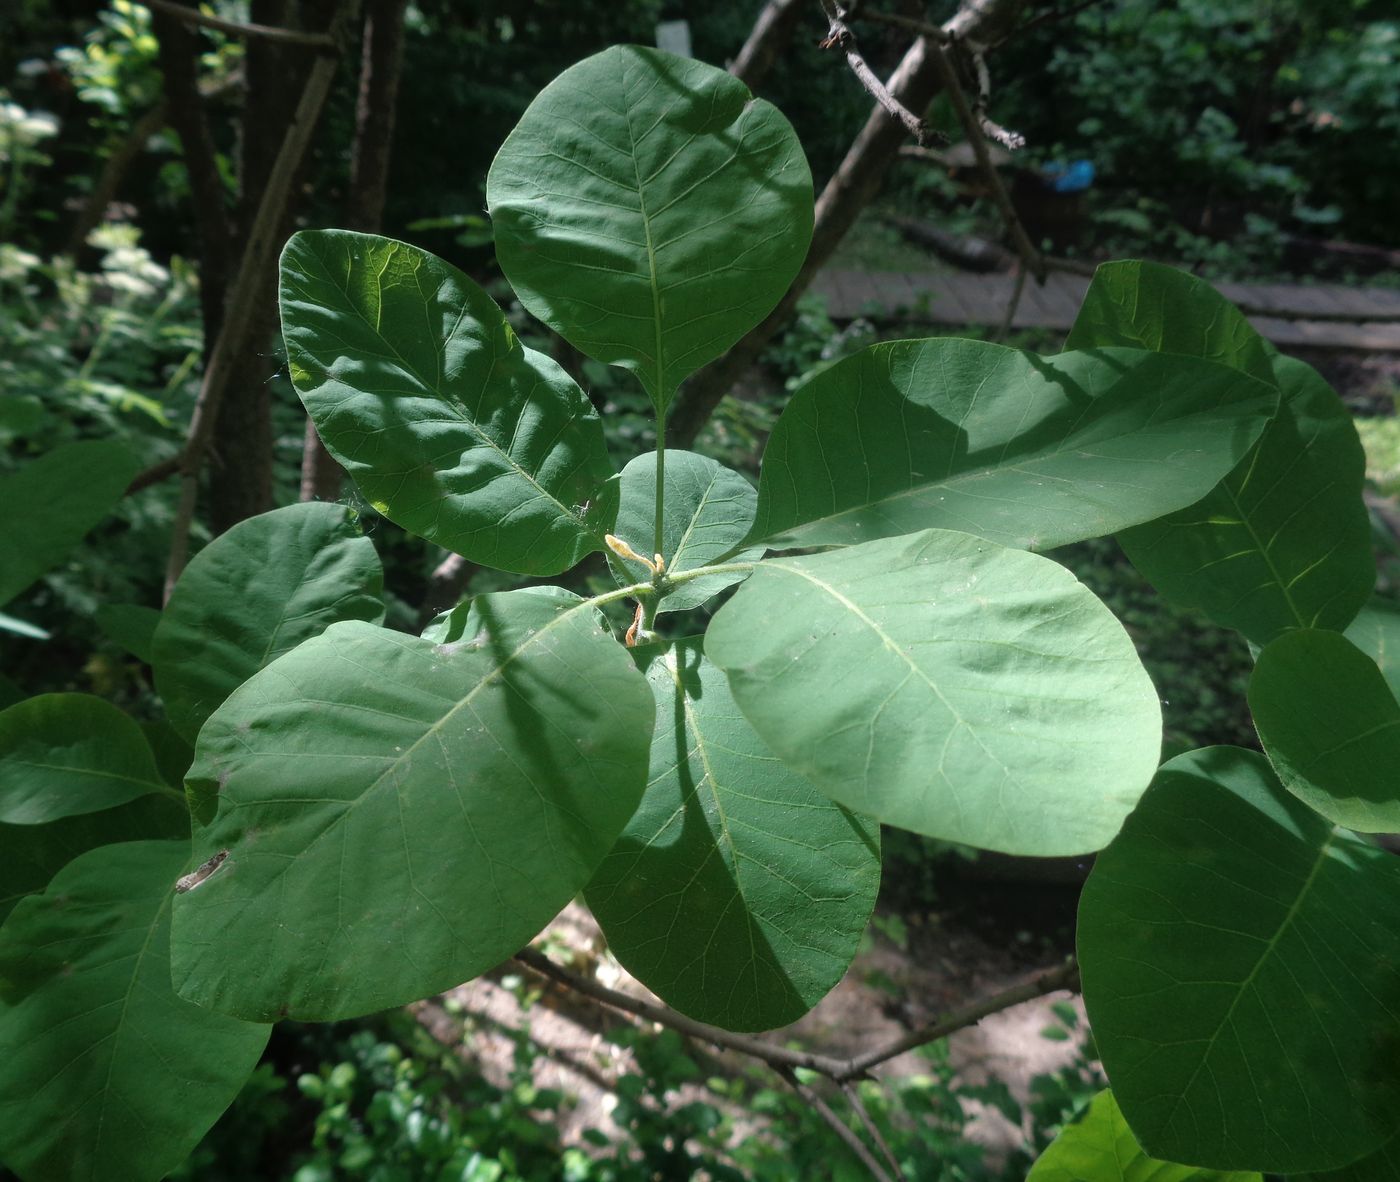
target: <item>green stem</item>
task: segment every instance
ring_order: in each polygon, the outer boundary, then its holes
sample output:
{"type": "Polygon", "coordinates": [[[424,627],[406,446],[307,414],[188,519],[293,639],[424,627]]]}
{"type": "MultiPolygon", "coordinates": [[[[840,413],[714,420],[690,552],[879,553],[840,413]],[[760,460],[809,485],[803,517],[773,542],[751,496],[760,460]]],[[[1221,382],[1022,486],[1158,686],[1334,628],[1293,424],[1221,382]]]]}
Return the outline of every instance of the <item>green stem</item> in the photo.
{"type": "Polygon", "coordinates": [[[653,554],[662,554],[663,538],[666,415],[664,411],[659,411],[657,418],[657,432],[655,474],[654,543],[653,554]]]}
{"type": "Polygon", "coordinates": [[[679,585],[695,579],[717,574],[738,573],[746,573],[752,571],[758,562],[740,562],[698,567],[668,577],[670,584],[679,585]]]}

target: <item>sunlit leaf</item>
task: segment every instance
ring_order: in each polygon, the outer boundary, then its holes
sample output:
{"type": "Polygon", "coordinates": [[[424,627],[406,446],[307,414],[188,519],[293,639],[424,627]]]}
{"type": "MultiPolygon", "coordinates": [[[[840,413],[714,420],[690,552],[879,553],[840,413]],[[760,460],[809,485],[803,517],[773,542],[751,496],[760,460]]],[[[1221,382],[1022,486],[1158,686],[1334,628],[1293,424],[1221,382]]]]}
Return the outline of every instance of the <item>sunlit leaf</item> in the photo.
{"type": "Polygon", "coordinates": [[[187,785],[197,801],[194,863],[228,852],[216,873],[176,901],[173,975],[178,991],[201,1004],[250,1018],[337,1019],[412,1001],[480,974],[520,949],[585,885],[635,809],[644,785],[653,716],[652,694],[628,655],[581,601],[525,592],[481,597],[473,605],[480,628],[456,642],[438,643],[356,623],[339,623],[273,663],[237,690],[203,727],[187,785]]]}
{"type": "Polygon", "coordinates": [[[553,574],[568,569],[602,544],[617,512],[616,474],[607,453],[599,417],[575,382],[550,358],[522,346],[495,303],[463,273],[422,250],[390,239],[344,231],[317,231],[295,234],[281,256],[281,309],[291,377],[327,449],[349,471],[374,507],[399,525],[477,563],[526,574],[553,574]]]}
{"type": "Polygon", "coordinates": [[[726,350],[769,312],[785,292],[806,256],[813,225],[812,180],[799,143],[785,117],[728,73],[707,64],[636,46],[616,46],[576,64],[538,94],[494,159],[486,185],[498,260],[525,307],[589,356],[634,371],[658,408],[665,409],[682,379],[726,350]]]}
{"type": "Polygon", "coordinates": [[[1135,350],[1111,349],[1047,358],[979,341],[944,338],[873,345],[822,371],[799,388],[783,412],[764,453],[754,539],[779,547],[848,544],[935,527],[963,530],[1005,545],[1041,550],[1116,531],[1186,506],[1213,488],[1248,450],[1277,406],[1277,390],[1218,365],[1135,350]]]}
{"type": "Polygon", "coordinates": [[[727,673],[736,702],[772,751],[836,802],[893,825],[940,838],[1017,854],[1073,854],[1098,849],[1112,838],[1152,777],[1162,736],[1158,697],[1121,625],[1068,571],[1048,559],[950,531],[932,530],[817,555],[766,559],[716,615],[707,634],[706,654],[727,673]]]}

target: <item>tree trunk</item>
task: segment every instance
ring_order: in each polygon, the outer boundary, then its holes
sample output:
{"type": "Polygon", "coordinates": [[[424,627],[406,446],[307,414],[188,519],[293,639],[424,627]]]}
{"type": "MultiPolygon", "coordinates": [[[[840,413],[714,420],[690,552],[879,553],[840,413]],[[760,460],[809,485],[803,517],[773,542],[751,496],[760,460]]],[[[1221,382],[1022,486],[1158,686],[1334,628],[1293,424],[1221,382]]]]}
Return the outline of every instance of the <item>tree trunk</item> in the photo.
{"type": "MultiPolygon", "coordinates": [[[[348,228],[365,232],[379,232],[382,224],[402,62],[404,17],[407,0],[369,0],[365,13],[361,65],[345,222],[348,228]]],[[[339,497],[344,474],[339,464],[329,455],[308,418],[305,429],[300,492],[301,500],[334,500],[339,497]]]]}
{"type": "Polygon", "coordinates": [[[789,44],[806,4],[805,0],[768,0],[758,17],[748,38],[730,68],[730,72],[751,90],[756,92],[778,57],[789,44]]]}

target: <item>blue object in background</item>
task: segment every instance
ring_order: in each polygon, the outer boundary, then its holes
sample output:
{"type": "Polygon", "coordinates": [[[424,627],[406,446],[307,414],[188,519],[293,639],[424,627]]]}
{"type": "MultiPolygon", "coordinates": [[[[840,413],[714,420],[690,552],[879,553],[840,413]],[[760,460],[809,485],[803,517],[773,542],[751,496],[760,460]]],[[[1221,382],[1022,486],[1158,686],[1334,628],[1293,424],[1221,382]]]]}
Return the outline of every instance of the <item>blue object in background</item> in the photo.
{"type": "Polygon", "coordinates": [[[1052,191],[1060,193],[1072,193],[1081,192],[1091,187],[1096,175],[1094,162],[1084,159],[1070,161],[1066,165],[1055,161],[1042,169],[1041,176],[1052,191]]]}

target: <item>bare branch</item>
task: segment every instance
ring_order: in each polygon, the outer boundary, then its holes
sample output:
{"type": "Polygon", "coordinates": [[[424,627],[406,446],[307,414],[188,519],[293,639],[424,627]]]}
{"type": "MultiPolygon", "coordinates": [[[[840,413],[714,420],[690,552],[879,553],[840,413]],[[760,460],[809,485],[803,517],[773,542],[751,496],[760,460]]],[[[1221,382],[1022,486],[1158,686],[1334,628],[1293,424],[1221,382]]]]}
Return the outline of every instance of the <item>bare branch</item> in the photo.
{"type": "Polygon", "coordinates": [[[890,1175],[883,1169],[870,1152],[868,1148],[826,1103],[816,1091],[800,1081],[791,1068],[775,1065],[774,1070],[791,1086],[796,1093],[814,1109],[857,1157],[877,1182],[894,1182],[890,1175]]]}
{"type": "Polygon", "coordinates": [[[840,1085],[841,1089],[869,1136],[888,1164],[895,1179],[904,1182],[905,1176],[896,1157],[860,1098],[858,1089],[849,1081],[843,1081],[840,1085]]]}
{"type": "Polygon", "coordinates": [[[899,120],[920,146],[927,147],[931,142],[946,143],[945,137],[928,127],[924,120],[914,114],[894,97],[868,65],[856,46],[855,37],[845,22],[842,9],[832,0],[821,0],[829,22],[828,35],[819,43],[822,49],[839,48],[843,50],[850,68],[862,85],[890,115],[899,120]]]}
{"type": "Polygon", "coordinates": [[[175,17],[188,24],[216,30],[234,36],[246,38],[255,37],[282,43],[313,47],[333,51],[337,50],[337,41],[329,34],[300,31],[257,24],[232,22],[185,6],[172,0],[142,0],[150,9],[175,17]]]}
{"type": "Polygon", "coordinates": [[[747,39],[729,69],[731,74],[740,80],[752,91],[756,91],[777,58],[790,41],[805,0],[768,0],[758,17],[747,39]]]}
{"type": "Polygon", "coordinates": [[[872,1067],[973,1024],[990,1015],[1055,990],[1072,987],[1079,975],[1074,961],[1040,971],[1025,982],[971,1004],[869,1053],[848,1059],[784,1047],[757,1037],[727,1031],[698,1021],[665,1007],[613,990],[560,965],[530,946],[515,955],[517,962],[571,990],[606,1005],[668,1027],[703,1042],[733,1050],[779,1068],[803,1068],[817,1072],[838,1083],[865,1077],[872,1067]]]}
{"type": "Polygon", "coordinates": [[[1016,269],[1016,278],[1012,293],[1007,303],[1003,319],[998,330],[992,339],[998,342],[1004,342],[1009,333],[1024,290],[1027,270],[1023,262],[1018,262],[1016,269]]]}

